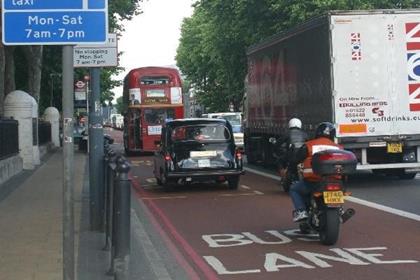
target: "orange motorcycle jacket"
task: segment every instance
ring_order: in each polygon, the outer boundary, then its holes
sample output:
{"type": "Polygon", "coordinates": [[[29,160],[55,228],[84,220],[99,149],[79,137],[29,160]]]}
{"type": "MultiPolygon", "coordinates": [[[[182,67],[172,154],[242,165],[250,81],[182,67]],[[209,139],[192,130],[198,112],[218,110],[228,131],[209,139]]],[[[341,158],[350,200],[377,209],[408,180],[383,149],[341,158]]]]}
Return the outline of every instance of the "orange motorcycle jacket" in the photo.
{"type": "MultiPolygon", "coordinates": [[[[342,146],[337,144],[328,138],[326,137],[320,137],[306,142],[307,151],[307,155],[303,163],[303,176],[305,181],[314,182],[321,182],[321,177],[313,173],[312,166],[312,158],[313,154],[326,150],[335,149],[342,149],[342,146]]],[[[340,180],[341,176],[336,176],[335,177],[340,180]]]]}

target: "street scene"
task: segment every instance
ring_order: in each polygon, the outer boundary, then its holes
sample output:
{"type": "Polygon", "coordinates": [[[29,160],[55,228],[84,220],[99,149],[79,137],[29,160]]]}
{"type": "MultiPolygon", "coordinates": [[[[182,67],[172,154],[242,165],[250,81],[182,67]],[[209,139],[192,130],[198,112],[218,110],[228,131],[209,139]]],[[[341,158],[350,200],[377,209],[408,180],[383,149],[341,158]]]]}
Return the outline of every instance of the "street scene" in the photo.
{"type": "Polygon", "coordinates": [[[2,0],[2,41],[0,48],[0,180],[0,280],[24,280],[251,279],[403,279],[420,279],[420,4],[416,1],[305,1],[103,0],[2,0]]]}

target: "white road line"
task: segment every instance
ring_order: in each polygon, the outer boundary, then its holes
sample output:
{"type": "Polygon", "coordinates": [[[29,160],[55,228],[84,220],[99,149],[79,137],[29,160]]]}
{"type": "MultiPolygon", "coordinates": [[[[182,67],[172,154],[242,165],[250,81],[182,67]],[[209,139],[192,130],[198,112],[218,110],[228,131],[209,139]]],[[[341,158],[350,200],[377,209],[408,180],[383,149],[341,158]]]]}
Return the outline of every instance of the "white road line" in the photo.
{"type": "MultiPolygon", "coordinates": [[[[346,197],[346,201],[347,200],[354,203],[362,205],[379,210],[396,215],[417,221],[420,221],[420,215],[415,214],[383,205],[372,202],[357,198],[352,196],[353,197],[346,197]]],[[[249,172],[266,177],[276,180],[280,181],[281,180],[279,176],[278,176],[261,171],[255,170],[251,168],[245,167],[244,169],[249,172]]]]}
{"type": "Polygon", "coordinates": [[[245,185],[241,185],[240,187],[244,189],[248,189],[247,190],[251,189],[251,188],[245,185]]]}
{"type": "Polygon", "coordinates": [[[254,191],[255,194],[260,195],[264,195],[264,193],[259,191],[254,191]]]}
{"type": "Polygon", "coordinates": [[[361,199],[354,197],[346,197],[346,201],[347,200],[351,202],[359,204],[376,209],[393,214],[407,218],[418,221],[420,221],[420,215],[404,211],[390,207],[379,204],[361,199]]]}
{"type": "Polygon", "coordinates": [[[139,218],[134,210],[132,208],[131,213],[131,219],[132,229],[134,232],[134,238],[136,238],[138,243],[142,246],[151,269],[156,277],[156,279],[160,279],[171,280],[170,274],[169,273],[163,264],[163,260],[157,251],[139,218]]]}
{"type": "Polygon", "coordinates": [[[281,178],[278,176],[261,171],[256,170],[246,167],[243,168],[243,169],[250,172],[266,177],[279,181],[281,181],[281,178]]]}

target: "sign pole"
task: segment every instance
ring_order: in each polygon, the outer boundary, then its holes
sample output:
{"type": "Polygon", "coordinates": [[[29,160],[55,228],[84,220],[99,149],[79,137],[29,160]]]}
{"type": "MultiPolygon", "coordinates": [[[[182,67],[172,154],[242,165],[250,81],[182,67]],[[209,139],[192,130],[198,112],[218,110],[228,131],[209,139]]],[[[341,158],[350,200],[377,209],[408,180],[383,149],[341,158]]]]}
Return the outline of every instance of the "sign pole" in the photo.
{"type": "Polygon", "coordinates": [[[91,230],[102,231],[104,230],[104,195],[103,168],[104,146],[104,141],[102,119],[100,96],[100,68],[96,67],[91,69],[91,92],[89,104],[89,147],[90,191],[90,220],[91,230]]]}
{"type": "Polygon", "coordinates": [[[73,99],[73,83],[74,79],[73,64],[73,46],[63,46],[63,55],[62,59],[63,69],[62,77],[63,91],[62,97],[63,117],[63,203],[63,280],[73,280],[75,271],[74,238],[74,153],[73,130],[74,101],[73,99]]]}

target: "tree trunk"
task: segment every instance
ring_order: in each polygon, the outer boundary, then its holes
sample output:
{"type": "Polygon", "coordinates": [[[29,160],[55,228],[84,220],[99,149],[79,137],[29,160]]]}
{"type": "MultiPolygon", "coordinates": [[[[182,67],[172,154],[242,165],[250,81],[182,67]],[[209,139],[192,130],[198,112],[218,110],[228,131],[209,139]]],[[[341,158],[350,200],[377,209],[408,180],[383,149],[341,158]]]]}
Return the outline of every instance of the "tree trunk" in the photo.
{"type": "Polygon", "coordinates": [[[39,105],[40,95],[41,84],[42,72],[42,62],[43,46],[24,46],[23,49],[28,65],[28,86],[29,94],[33,96],[39,105]]]}
{"type": "Polygon", "coordinates": [[[15,66],[14,55],[15,47],[13,46],[7,46],[4,48],[5,52],[5,76],[4,74],[5,84],[4,91],[6,95],[15,90],[16,89],[15,76],[15,66]]]}

